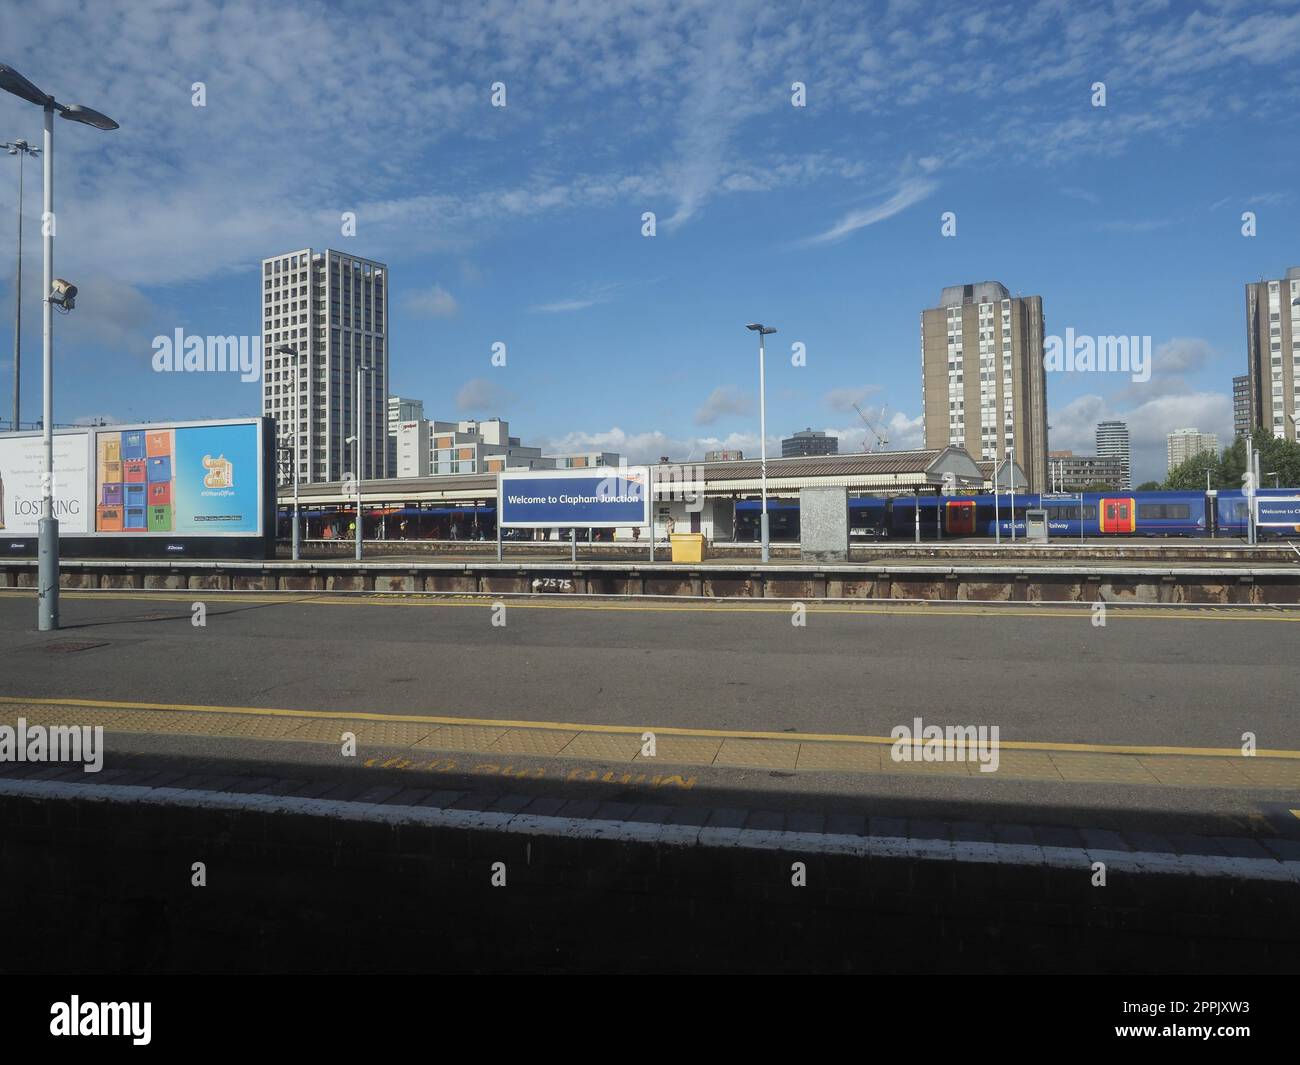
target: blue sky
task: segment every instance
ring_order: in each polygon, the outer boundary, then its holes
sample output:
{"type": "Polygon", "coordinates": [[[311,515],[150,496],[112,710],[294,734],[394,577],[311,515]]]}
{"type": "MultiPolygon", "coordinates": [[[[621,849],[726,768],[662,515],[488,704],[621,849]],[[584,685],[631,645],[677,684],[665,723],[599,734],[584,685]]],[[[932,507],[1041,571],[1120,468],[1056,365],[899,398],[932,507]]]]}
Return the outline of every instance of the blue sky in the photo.
{"type": "MultiPolygon", "coordinates": [[[[0,14],[0,58],[61,99],[96,106],[122,123],[114,134],[56,121],[57,273],[82,286],[77,311],[57,320],[57,421],[222,417],[258,413],[258,385],[209,374],[154,374],[150,340],[161,333],[257,334],[262,256],[305,246],[343,248],[391,265],[391,386],[441,418],[502,415],[526,442],[685,459],[722,445],[757,452],[757,372],[751,320],[778,327],[768,346],[768,442],[807,426],[840,433],[842,450],[861,449],[864,431],[850,403],[858,400],[898,447],[920,445],[919,311],[936,303],[942,286],[992,279],[1043,299],[1048,333],[1151,335],[1156,351],[1152,380],[1139,385],[1120,375],[1052,374],[1047,382],[1053,447],[1091,451],[1096,420],[1129,419],[1138,478],[1164,476],[1164,433],[1184,425],[1231,435],[1231,375],[1245,372],[1244,284],[1299,265],[1300,6],[1295,3],[616,3],[168,3],[8,4],[0,14]],[[341,212],[357,212],[357,236],[340,235],[341,212]],[[941,237],[941,214],[956,212],[957,236],[941,237]],[[807,366],[790,366],[791,343],[806,345],[807,366]],[[791,106],[793,82],[806,83],[807,107],[791,106]],[[1242,236],[1242,211],[1256,213],[1257,236],[1242,236]],[[495,341],[507,343],[507,366],[489,363],[495,341]],[[493,82],[506,84],[506,107],[490,106],[493,82]],[[191,106],[192,83],[206,84],[206,107],[191,106]],[[1106,83],[1106,107],[1092,107],[1093,82],[1106,83]],[[640,235],[645,211],[656,213],[656,236],[640,235]]],[[[39,408],[39,179],[27,163],[24,418],[39,408]]],[[[0,184],[0,318],[11,320],[16,166],[7,155],[0,184]]],[[[0,140],[41,140],[38,109],[0,95],[0,140]]],[[[0,411],[9,412],[10,352],[0,350],[0,411]]]]}

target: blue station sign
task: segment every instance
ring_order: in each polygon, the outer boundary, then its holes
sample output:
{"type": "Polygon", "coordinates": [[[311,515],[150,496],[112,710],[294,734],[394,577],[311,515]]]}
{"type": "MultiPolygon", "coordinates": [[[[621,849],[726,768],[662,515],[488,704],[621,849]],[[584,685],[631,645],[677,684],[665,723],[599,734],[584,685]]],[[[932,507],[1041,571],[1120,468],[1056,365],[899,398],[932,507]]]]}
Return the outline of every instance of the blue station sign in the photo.
{"type": "Polygon", "coordinates": [[[562,470],[505,471],[498,474],[498,511],[501,527],[530,528],[609,528],[650,525],[650,476],[648,467],[594,467],[562,470]]]}
{"type": "Polygon", "coordinates": [[[1263,527],[1300,527],[1300,496],[1256,496],[1256,524],[1263,527]]]}

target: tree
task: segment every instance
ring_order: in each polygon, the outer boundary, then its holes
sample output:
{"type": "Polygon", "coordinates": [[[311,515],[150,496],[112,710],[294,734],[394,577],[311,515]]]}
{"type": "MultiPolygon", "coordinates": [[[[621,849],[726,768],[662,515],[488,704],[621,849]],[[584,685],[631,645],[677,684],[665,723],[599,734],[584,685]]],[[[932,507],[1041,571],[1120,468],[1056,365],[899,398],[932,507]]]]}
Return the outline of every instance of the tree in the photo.
{"type": "Polygon", "coordinates": [[[1219,483],[1219,458],[1212,452],[1201,452],[1190,457],[1170,470],[1165,481],[1165,488],[1171,490],[1186,490],[1205,489],[1207,485],[1207,472],[1209,476],[1208,484],[1212,487],[1222,487],[1219,483]]]}
{"type": "MultiPolygon", "coordinates": [[[[1245,438],[1239,435],[1231,445],[1224,449],[1219,466],[1219,480],[1217,487],[1232,489],[1239,489],[1243,487],[1243,475],[1246,470],[1246,453],[1245,438]]],[[[1257,438],[1260,431],[1256,430],[1252,437],[1257,438]]]]}
{"type": "Polygon", "coordinates": [[[1160,482],[1152,480],[1153,481],[1147,481],[1137,486],[1136,491],[1144,492],[1161,490],[1162,486],[1160,482]]]}
{"type": "Polygon", "coordinates": [[[1300,443],[1274,437],[1270,434],[1261,439],[1259,433],[1253,438],[1260,453],[1260,463],[1261,483],[1258,487],[1272,487],[1275,479],[1268,474],[1277,473],[1276,483],[1282,487],[1291,487],[1300,486],[1300,443]]]}

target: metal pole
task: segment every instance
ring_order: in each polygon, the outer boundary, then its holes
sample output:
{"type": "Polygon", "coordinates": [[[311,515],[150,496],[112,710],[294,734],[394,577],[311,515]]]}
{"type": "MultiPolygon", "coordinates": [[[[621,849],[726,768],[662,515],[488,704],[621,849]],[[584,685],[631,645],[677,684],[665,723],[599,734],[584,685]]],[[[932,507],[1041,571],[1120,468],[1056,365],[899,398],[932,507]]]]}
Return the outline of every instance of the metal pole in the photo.
{"type": "Polygon", "coordinates": [[[914,536],[915,542],[919,544],[920,540],[920,523],[919,500],[919,489],[914,489],[914,536]]]}
{"type": "Polygon", "coordinates": [[[20,430],[21,354],[21,333],[22,243],[22,235],[23,167],[26,150],[21,147],[18,152],[19,172],[17,224],[17,255],[15,285],[15,319],[14,342],[13,387],[13,410],[12,429],[16,432],[20,430]]]}
{"type": "Polygon", "coordinates": [[[1253,440],[1247,435],[1246,442],[1247,469],[1245,498],[1247,505],[1247,544],[1254,544],[1253,495],[1253,472],[1254,468],[1253,447],[1253,440]]]}
{"type": "MultiPolygon", "coordinates": [[[[650,466],[648,470],[647,483],[646,487],[647,499],[646,509],[650,520],[649,529],[649,560],[652,564],[655,559],[655,522],[654,467],[650,466]]],[[[734,538],[734,510],[733,512],[733,540],[734,538]]]]}
{"type": "Polygon", "coordinates": [[[293,508],[292,558],[295,562],[300,558],[300,546],[299,477],[299,457],[298,453],[300,428],[299,353],[295,348],[294,369],[294,438],[292,444],[291,454],[293,465],[293,487],[294,493],[293,508]]]}
{"type": "Polygon", "coordinates": [[[354,425],[354,468],[356,479],[355,559],[359,562],[362,558],[362,515],[361,435],[360,425],[362,412],[361,394],[362,382],[362,367],[359,362],[356,368],[356,421],[354,425]]]}
{"type": "Polygon", "coordinates": [[[998,471],[997,463],[995,457],[993,468],[993,491],[995,511],[995,542],[1000,545],[1001,540],[1000,535],[1000,518],[997,475],[998,471]]]}
{"type": "Polygon", "coordinates": [[[1015,498],[1015,475],[1014,467],[1011,471],[1011,515],[1010,519],[1011,529],[1011,541],[1013,545],[1016,539],[1015,498]]]}
{"type": "Polygon", "coordinates": [[[59,568],[58,521],[54,514],[53,411],[53,305],[50,298],[53,280],[54,203],[53,190],[53,99],[49,98],[44,108],[43,219],[43,435],[44,475],[42,479],[42,508],[38,531],[38,625],[40,632],[59,628],[59,568]]]}
{"type": "Polygon", "coordinates": [[[760,328],[760,438],[762,503],[761,524],[761,562],[768,563],[770,556],[769,522],[768,509],[766,471],[765,393],[765,352],[764,333],[760,328]]]}
{"type": "Polygon", "coordinates": [[[496,557],[498,563],[502,561],[502,533],[500,508],[500,504],[498,503],[496,519],[496,557]]]}
{"type": "Polygon", "coordinates": [[[1254,465],[1253,469],[1254,475],[1252,486],[1251,515],[1252,535],[1252,544],[1258,544],[1258,527],[1256,517],[1256,502],[1258,495],[1260,476],[1260,453],[1257,448],[1253,454],[1254,465]]]}
{"type": "Polygon", "coordinates": [[[576,564],[577,558],[577,528],[575,527],[571,529],[571,559],[574,564],[576,564]]]}

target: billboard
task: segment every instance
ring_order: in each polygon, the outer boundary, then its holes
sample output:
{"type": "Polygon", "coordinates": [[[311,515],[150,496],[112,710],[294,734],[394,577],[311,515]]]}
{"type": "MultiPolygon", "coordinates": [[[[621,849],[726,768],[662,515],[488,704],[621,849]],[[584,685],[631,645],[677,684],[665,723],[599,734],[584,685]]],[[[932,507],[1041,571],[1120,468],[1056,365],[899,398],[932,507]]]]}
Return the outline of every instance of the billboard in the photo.
{"type": "MultiPolygon", "coordinates": [[[[36,433],[0,436],[0,536],[37,537],[42,501],[42,483],[45,464],[42,434],[36,433]]],[[[60,524],[60,533],[87,534],[92,505],[88,482],[88,433],[80,432],[53,434],[53,483],[54,513],[60,524]]]]}
{"type": "Polygon", "coordinates": [[[1257,525],[1264,528],[1300,528],[1300,496],[1262,496],[1256,495],[1255,500],[1257,525]]]}
{"type": "Polygon", "coordinates": [[[95,534],[253,536],[261,533],[263,466],[259,422],[159,425],[95,431],[95,534]]]}
{"type": "Polygon", "coordinates": [[[498,511],[501,527],[531,528],[571,527],[609,528],[650,525],[650,473],[647,467],[599,467],[561,470],[502,471],[498,476],[498,511]]]}

